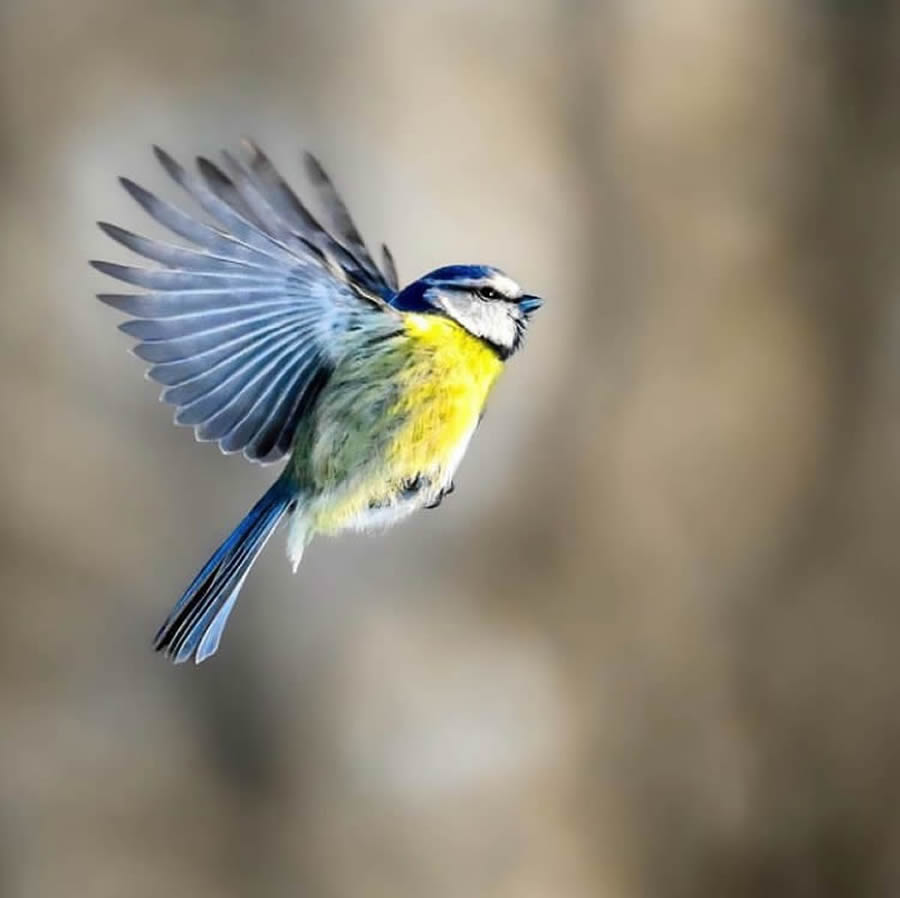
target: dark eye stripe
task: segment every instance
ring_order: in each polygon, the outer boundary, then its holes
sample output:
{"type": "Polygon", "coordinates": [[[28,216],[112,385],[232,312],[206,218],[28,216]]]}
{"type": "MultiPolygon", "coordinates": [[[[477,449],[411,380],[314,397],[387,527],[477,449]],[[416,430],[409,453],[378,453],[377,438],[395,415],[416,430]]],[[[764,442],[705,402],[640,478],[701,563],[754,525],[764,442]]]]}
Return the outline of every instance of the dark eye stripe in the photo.
{"type": "Polygon", "coordinates": [[[433,285],[443,290],[457,292],[463,294],[476,294],[481,298],[490,301],[497,301],[516,302],[518,298],[509,296],[490,285],[482,285],[469,283],[451,282],[437,282],[433,285]]]}

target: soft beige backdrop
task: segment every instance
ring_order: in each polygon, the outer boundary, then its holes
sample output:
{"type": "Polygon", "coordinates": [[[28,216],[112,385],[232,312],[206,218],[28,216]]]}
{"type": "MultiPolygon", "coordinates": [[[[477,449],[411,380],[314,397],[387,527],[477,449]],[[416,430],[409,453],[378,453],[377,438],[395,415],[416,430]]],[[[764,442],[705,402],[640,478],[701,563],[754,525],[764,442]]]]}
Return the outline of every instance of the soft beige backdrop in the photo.
{"type": "Polygon", "coordinates": [[[298,895],[333,898],[681,898],[685,896],[890,896],[900,893],[900,254],[900,13],[890,0],[649,0],[485,2],[6,0],[0,8],[0,405],[0,893],[14,898],[298,895]],[[316,151],[335,175],[371,244],[390,242],[405,279],[456,260],[499,264],[547,300],[523,354],[511,364],[447,503],[386,535],[315,543],[294,579],[275,542],[252,575],[217,658],[200,668],[171,668],[150,652],[149,637],[198,566],[273,476],[176,431],[107,310],[90,297],[110,285],[85,265],[88,257],[126,258],[93,227],[96,218],[159,234],[115,183],[123,172],[174,199],[148,148],[157,141],[182,158],[254,136],[295,180],[301,146],[316,151]]]}

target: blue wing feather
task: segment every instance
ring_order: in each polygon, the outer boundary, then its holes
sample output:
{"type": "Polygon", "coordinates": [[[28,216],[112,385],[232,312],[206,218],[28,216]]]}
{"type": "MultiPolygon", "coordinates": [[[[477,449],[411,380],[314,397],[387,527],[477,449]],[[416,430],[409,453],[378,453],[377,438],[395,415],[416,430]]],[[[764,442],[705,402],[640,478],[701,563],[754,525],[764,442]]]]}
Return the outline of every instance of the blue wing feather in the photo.
{"type": "MultiPolygon", "coordinates": [[[[248,450],[253,452],[255,445],[270,441],[279,434],[297,392],[310,391],[313,373],[331,370],[315,357],[314,350],[309,349],[304,355],[290,359],[284,353],[275,363],[281,365],[281,370],[268,375],[262,389],[256,393],[256,398],[242,419],[236,420],[230,429],[221,436],[220,443],[222,449],[227,452],[246,445],[248,450]]],[[[273,371],[276,365],[269,366],[273,371]]]]}
{"type": "Polygon", "coordinates": [[[180,318],[205,313],[214,313],[234,309],[246,309],[250,306],[269,306],[296,305],[296,300],[285,293],[283,284],[279,287],[263,287],[247,286],[225,291],[220,289],[212,290],[179,291],[175,293],[112,294],[105,293],[98,294],[99,300],[118,310],[142,319],[180,318]]]}
{"type": "Polygon", "coordinates": [[[215,292],[227,287],[247,287],[276,285],[281,283],[283,279],[277,272],[273,273],[262,269],[249,269],[245,271],[207,272],[184,271],[172,269],[148,269],[98,261],[93,266],[98,270],[122,281],[151,290],[167,292],[215,292]]]}
{"type": "Polygon", "coordinates": [[[171,204],[158,198],[128,178],[120,178],[121,185],[144,210],[156,221],[182,238],[219,256],[236,261],[255,264],[266,267],[272,264],[273,260],[270,256],[251,247],[236,238],[197,220],[171,204]]]}
{"type": "MultiPolygon", "coordinates": [[[[99,222],[98,225],[105,234],[138,255],[159,263],[167,268],[206,273],[257,273],[269,271],[268,265],[261,265],[257,262],[236,257],[233,248],[225,241],[219,241],[219,250],[226,247],[231,256],[217,255],[141,236],[107,222],[99,222]]],[[[153,202],[149,208],[141,203],[150,214],[156,217],[151,210],[156,207],[153,202]]],[[[145,195],[155,202],[159,202],[149,194],[145,195]]]]}
{"type": "Polygon", "coordinates": [[[288,333],[280,338],[265,341],[265,346],[258,351],[254,345],[227,358],[209,369],[202,369],[201,373],[163,391],[162,398],[167,403],[181,407],[187,405],[218,387],[226,384],[246,371],[276,358],[288,357],[295,352],[293,334],[288,333]]]}
{"type": "Polygon", "coordinates": [[[242,451],[251,460],[273,462],[289,451],[296,425],[313,404],[345,346],[339,335],[364,326],[390,331],[401,325],[385,301],[393,299],[396,274],[392,262],[386,262],[386,275],[378,271],[330,180],[317,163],[308,162],[310,173],[336,223],[338,236],[331,234],[311,214],[258,148],[253,147],[247,164],[226,153],[226,173],[207,160],[199,160],[199,176],[191,175],[160,148],[154,152],[166,171],[216,223],[213,228],[124,178],[121,182],[132,197],[156,220],[194,247],[184,247],[144,237],[105,222],[99,225],[112,239],[161,267],[145,268],[106,262],[92,262],[100,272],[148,291],[136,294],[100,294],[99,299],[132,317],[119,328],[138,341],[133,352],[152,366],[147,375],[165,387],[161,398],[176,408],[176,423],[193,427],[199,439],[217,441],[224,452],[242,451]]]}
{"type": "Polygon", "coordinates": [[[398,288],[386,268],[383,274],[373,262],[346,208],[333,185],[319,163],[311,157],[307,157],[307,169],[324,205],[335,222],[337,236],[329,232],[308,209],[281,176],[261,149],[251,142],[247,142],[250,155],[248,166],[244,166],[225,153],[226,163],[242,184],[244,179],[250,179],[273,212],[288,223],[309,244],[325,255],[330,257],[362,288],[379,296],[389,302],[398,288]]]}
{"type": "Polygon", "coordinates": [[[297,256],[288,247],[262,230],[214,193],[203,180],[192,175],[159,147],[154,147],[154,152],[159,162],[174,181],[187,192],[200,208],[221,225],[232,237],[271,259],[292,265],[297,262],[297,256]]]}
{"type": "Polygon", "coordinates": [[[225,343],[205,352],[183,359],[179,359],[154,365],[148,372],[148,378],[166,386],[177,386],[190,381],[221,364],[246,352],[252,352],[257,345],[267,337],[265,333],[253,333],[225,343]]]}

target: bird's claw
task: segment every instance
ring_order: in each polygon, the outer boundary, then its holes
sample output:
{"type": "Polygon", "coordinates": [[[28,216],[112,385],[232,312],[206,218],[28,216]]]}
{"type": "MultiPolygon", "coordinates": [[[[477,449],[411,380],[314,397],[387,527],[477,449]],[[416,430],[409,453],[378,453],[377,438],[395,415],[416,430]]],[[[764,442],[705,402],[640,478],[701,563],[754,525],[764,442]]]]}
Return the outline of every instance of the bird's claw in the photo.
{"type": "Polygon", "coordinates": [[[424,507],[427,509],[433,509],[439,507],[445,496],[447,496],[454,492],[455,488],[455,484],[451,481],[446,487],[442,489],[434,499],[424,507]]]}

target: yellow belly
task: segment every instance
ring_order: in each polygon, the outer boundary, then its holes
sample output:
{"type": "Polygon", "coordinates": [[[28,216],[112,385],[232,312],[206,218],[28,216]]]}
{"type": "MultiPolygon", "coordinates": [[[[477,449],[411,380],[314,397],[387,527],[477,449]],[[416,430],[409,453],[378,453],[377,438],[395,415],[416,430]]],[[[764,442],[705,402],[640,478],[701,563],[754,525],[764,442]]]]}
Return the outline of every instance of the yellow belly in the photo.
{"type": "Polygon", "coordinates": [[[426,472],[445,466],[463,442],[469,438],[482,412],[488,395],[502,369],[502,362],[492,350],[451,320],[439,317],[411,315],[406,325],[413,348],[411,363],[401,372],[401,394],[393,412],[406,423],[397,433],[389,449],[388,463],[402,472],[426,472]]]}
{"type": "MultiPolygon", "coordinates": [[[[419,504],[427,503],[449,483],[481,415],[489,393],[504,365],[494,351],[454,322],[441,316],[407,315],[405,333],[397,347],[368,371],[369,381],[359,387],[352,411],[333,410],[346,429],[318,443],[316,468],[321,472],[320,482],[325,489],[312,514],[314,530],[329,532],[352,526],[368,526],[372,507],[390,504],[410,481],[427,477],[429,486],[418,499],[419,504]]],[[[411,504],[407,513],[419,505],[411,504]]]]}

